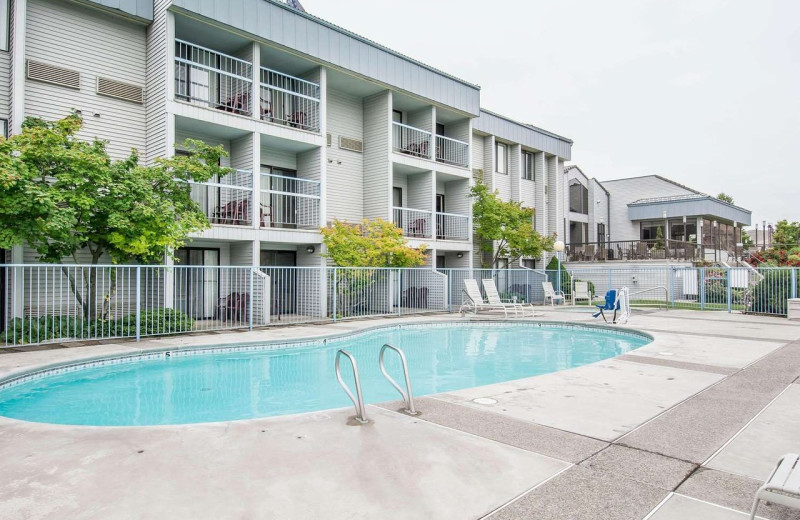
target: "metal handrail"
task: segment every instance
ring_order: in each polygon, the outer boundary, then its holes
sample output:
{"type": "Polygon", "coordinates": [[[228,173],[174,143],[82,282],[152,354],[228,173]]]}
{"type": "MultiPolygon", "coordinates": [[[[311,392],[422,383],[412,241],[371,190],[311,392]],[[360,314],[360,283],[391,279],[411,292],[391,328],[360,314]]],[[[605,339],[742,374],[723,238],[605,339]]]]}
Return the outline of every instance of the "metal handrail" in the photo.
{"type": "Polygon", "coordinates": [[[663,289],[665,292],[665,309],[668,310],[669,308],[669,291],[667,287],[663,286],[656,286],[648,288],[633,292],[629,292],[628,295],[629,298],[634,295],[652,291],[654,290],[663,289]]]}
{"type": "Polygon", "coordinates": [[[406,405],[405,412],[411,415],[419,415],[415,408],[413,398],[413,394],[406,360],[405,356],[401,349],[387,343],[380,349],[379,360],[380,370],[389,382],[401,395],[406,405]],[[407,392],[403,390],[387,372],[384,361],[384,354],[387,349],[392,349],[399,355],[401,360],[407,392]]]}
{"type": "Polygon", "coordinates": [[[356,411],[355,419],[362,424],[368,423],[368,419],[366,414],[361,387],[359,375],[356,360],[351,354],[341,349],[337,351],[335,359],[335,369],[337,380],[353,403],[355,407],[356,411]],[[353,370],[355,385],[356,386],[357,400],[342,378],[340,368],[340,358],[342,354],[350,360],[353,370]]]}

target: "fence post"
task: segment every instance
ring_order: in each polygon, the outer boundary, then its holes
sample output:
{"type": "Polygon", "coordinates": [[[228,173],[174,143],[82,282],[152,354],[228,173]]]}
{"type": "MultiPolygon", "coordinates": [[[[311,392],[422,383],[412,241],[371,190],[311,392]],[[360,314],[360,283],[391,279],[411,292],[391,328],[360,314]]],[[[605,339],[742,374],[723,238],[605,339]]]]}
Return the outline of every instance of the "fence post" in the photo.
{"type": "Polygon", "coordinates": [[[667,307],[668,309],[671,304],[672,308],[676,307],[675,306],[675,289],[674,285],[675,279],[675,268],[671,266],[669,268],[669,276],[670,280],[669,289],[669,301],[667,307]]]}
{"type": "Polygon", "coordinates": [[[731,268],[726,268],[726,285],[727,305],[727,309],[730,314],[732,311],[732,291],[731,268]]]}
{"type": "Polygon", "coordinates": [[[253,329],[253,313],[254,291],[254,269],[251,267],[249,270],[249,292],[250,296],[248,300],[249,306],[248,312],[249,316],[249,330],[252,331],[253,329]]]}
{"type": "Polygon", "coordinates": [[[792,299],[797,298],[797,273],[798,269],[796,268],[792,268],[791,271],[791,288],[790,292],[791,296],[792,299]]]}
{"type": "Polygon", "coordinates": [[[140,341],[141,333],[141,266],[136,266],[136,291],[135,314],[135,328],[136,342],[140,341]]]}
{"type": "Polygon", "coordinates": [[[402,296],[401,289],[402,285],[401,283],[402,273],[400,269],[397,269],[397,284],[398,306],[398,316],[402,315],[401,314],[402,304],[402,296]]]}
{"type": "Polygon", "coordinates": [[[701,310],[705,310],[705,267],[700,267],[699,272],[698,289],[700,300],[700,306],[701,310]]]}
{"type": "Polygon", "coordinates": [[[333,322],[337,322],[337,314],[338,292],[338,272],[336,266],[333,269],[333,285],[332,289],[333,295],[333,322]]]}

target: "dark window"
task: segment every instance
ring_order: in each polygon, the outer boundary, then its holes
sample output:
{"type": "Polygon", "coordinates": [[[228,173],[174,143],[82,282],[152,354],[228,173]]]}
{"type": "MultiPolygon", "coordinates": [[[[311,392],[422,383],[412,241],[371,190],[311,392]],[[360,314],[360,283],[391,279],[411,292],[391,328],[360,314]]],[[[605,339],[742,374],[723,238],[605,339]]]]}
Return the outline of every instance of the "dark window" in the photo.
{"type": "Polygon", "coordinates": [[[392,112],[392,116],[393,122],[402,123],[402,112],[398,110],[393,110],[392,112]]]}
{"type": "Polygon", "coordinates": [[[504,174],[507,174],[508,170],[508,161],[507,146],[506,144],[497,142],[496,145],[496,172],[504,174]]]}
{"type": "Polygon", "coordinates": [[[604,223],[598,223],[597,226],[597,244],[601,246],[605,241],[606,234],[605,225],[604,223]]]}
{"type": "Polygon", "coordinates": [[[439,135],[444,136],[445,134],[445,129],[444,125],[440,123],[436,123],[436,135],[439,135]]]}
{"type": "Polygon", "coordinates": [[[521,262],[522,267],[530,269],[535,269],[536,265],[536,260],[532,259],[522,259],[521,262]]]}
{"type": "Polygon", "coordinates": [[[588,189],[580,183],[574,180],[569,187],[569,199],[570,211],[583,214],[588,214],[588,189]]]}
{"type": "Polygon", "coordinates": [[[523,167],[522,174],[522,178],[526,180],[530,180],[535,181],[534,158],[534,154],[531,152],[527,152],[523,151],[522,156],[523,167]]]}

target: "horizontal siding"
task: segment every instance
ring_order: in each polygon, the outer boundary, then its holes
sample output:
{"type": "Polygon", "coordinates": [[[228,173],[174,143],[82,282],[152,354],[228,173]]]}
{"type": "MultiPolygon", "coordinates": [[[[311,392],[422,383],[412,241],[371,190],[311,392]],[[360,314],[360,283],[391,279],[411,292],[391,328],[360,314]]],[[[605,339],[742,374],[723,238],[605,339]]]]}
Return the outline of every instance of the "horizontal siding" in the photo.
{"type": "Polygon", "coordinates": [[[84,124],[80,136],[88,139],[97,137],[108,141],[108,152],[115,158],[126,157],[134,147],[144,154],[146,144],[145,121],[145,106],[96,94],[96,78],[100,76],[144,87],[146,75],[146,41],[145,28],[141,25],[121,20],[97,11],[67,3],[50,0],[30,0],[28,4],[26,46],[26,58],[78,71],[81,75],[80,91],[26,79],[25,115],[54,120],[65,116],[75,109],[83,111],[84,124]]]}
{"type": "Polygon", "coordinates": [[[473,128],[482,132],[494,135],[502,139],[516,143],[557,156],[568,161],[571,157],[571,149],[572,143],[566,139],[522,124],[482,110],[479,118],[473,120],[473,128]]]}
{"type": "Polygon", "coordinates": [[[365,99],[363,103],[364,109],[364,137],[363,202],[364,216],[371,219],[378,218],[389,219],[389,178],[390,174],[389,151],[389,133],[391,98],[391,92],[385,91],[365,99]]]}
{"type": "Polygon", "coordinates": [[[166,9],[169,4],[169,0],[155,0],[154,5],[154,22],[148,26],[146,34],[146,84],[145,95],[147,152],[146,159],[148,164],[158,157],[163,157],[172,153],[168,141],[168,116],[166,112],[169,49],[167,38],[167,16],[166,9]]]}
{"type": "Polygon", "coordinates": [[[10,93],[11,83],[10,85],[11,75],[11,52],[0,52],[0,118],[8,120],[10,117],[10,102],[11,98],[10,93]]]}
{"type": "Polygon", "coordinates": [[[294,170],[298,170],[297,159],[297,155],[292,152],[265,147],[261,147],[261,164],[274,167],[294,170]]]}
{"type": "Polygon", "coordinates": [[[239,0],[235,2],[214,2],[206,0],[173,0],[173,5],[295,50],[317,59],[439,103],[473,115],[478,115],[480,89],[387,49],[314,17],[287,7],[262,0],[239,0]]]}
{"type": "Polygon", "coordinates": [[[327,150],[328,163],[326,167],[327,191],[327,221],[335,219],[359,223],[363,217],[363,168],[364,154],[339,149],[338,145],[340,136],[363,140],[363,108],[361,99],[338,91],[327,89],[327,129],[331,136],[331,146],[327,150]]]}
{"type": "Polygon", "coordinates": [[[432,211],[433,191],[432,182],[433,176],[432,172],[425,172],[408,176],[407,207],[422,210],[432,211]]]}

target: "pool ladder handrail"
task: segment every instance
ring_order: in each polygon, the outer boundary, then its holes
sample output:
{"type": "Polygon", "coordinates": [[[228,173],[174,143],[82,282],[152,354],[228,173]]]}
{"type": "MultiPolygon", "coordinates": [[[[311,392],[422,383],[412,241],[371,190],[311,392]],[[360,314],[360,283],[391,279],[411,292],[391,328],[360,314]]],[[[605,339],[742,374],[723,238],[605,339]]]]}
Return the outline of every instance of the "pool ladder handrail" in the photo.
{"type": "Polygon", "coordinates": [[[356,361],[354,357],[347,351],[341,349],[337,351],[335,359],[335,369],[337,380],[348,396],[353,403],[356,411],[355,419],[361,424],[365,424],[369,422],[366,413],[361,387],[360,379],[356,361]],[[342,378],[340,367],[340,359],[342,355],[346,356],[350,361],[352,366],[357,395],[357,399],[342,378]]]}
{"type": "Polygon", "coordinates": [[[413,395],[406,358],[402,350],[386,342],[380,350],[379,359],[380,370],[389,382],[401,395],[406,405],[405,412],[411,415],[417,415],[420,413],[415,409],[413,395]],[[394,350],[399,356],[401,360],[403,371],[407,392],[403,390],[387,372],[384,361],[384,356],[387,349],[394,350]]]}

